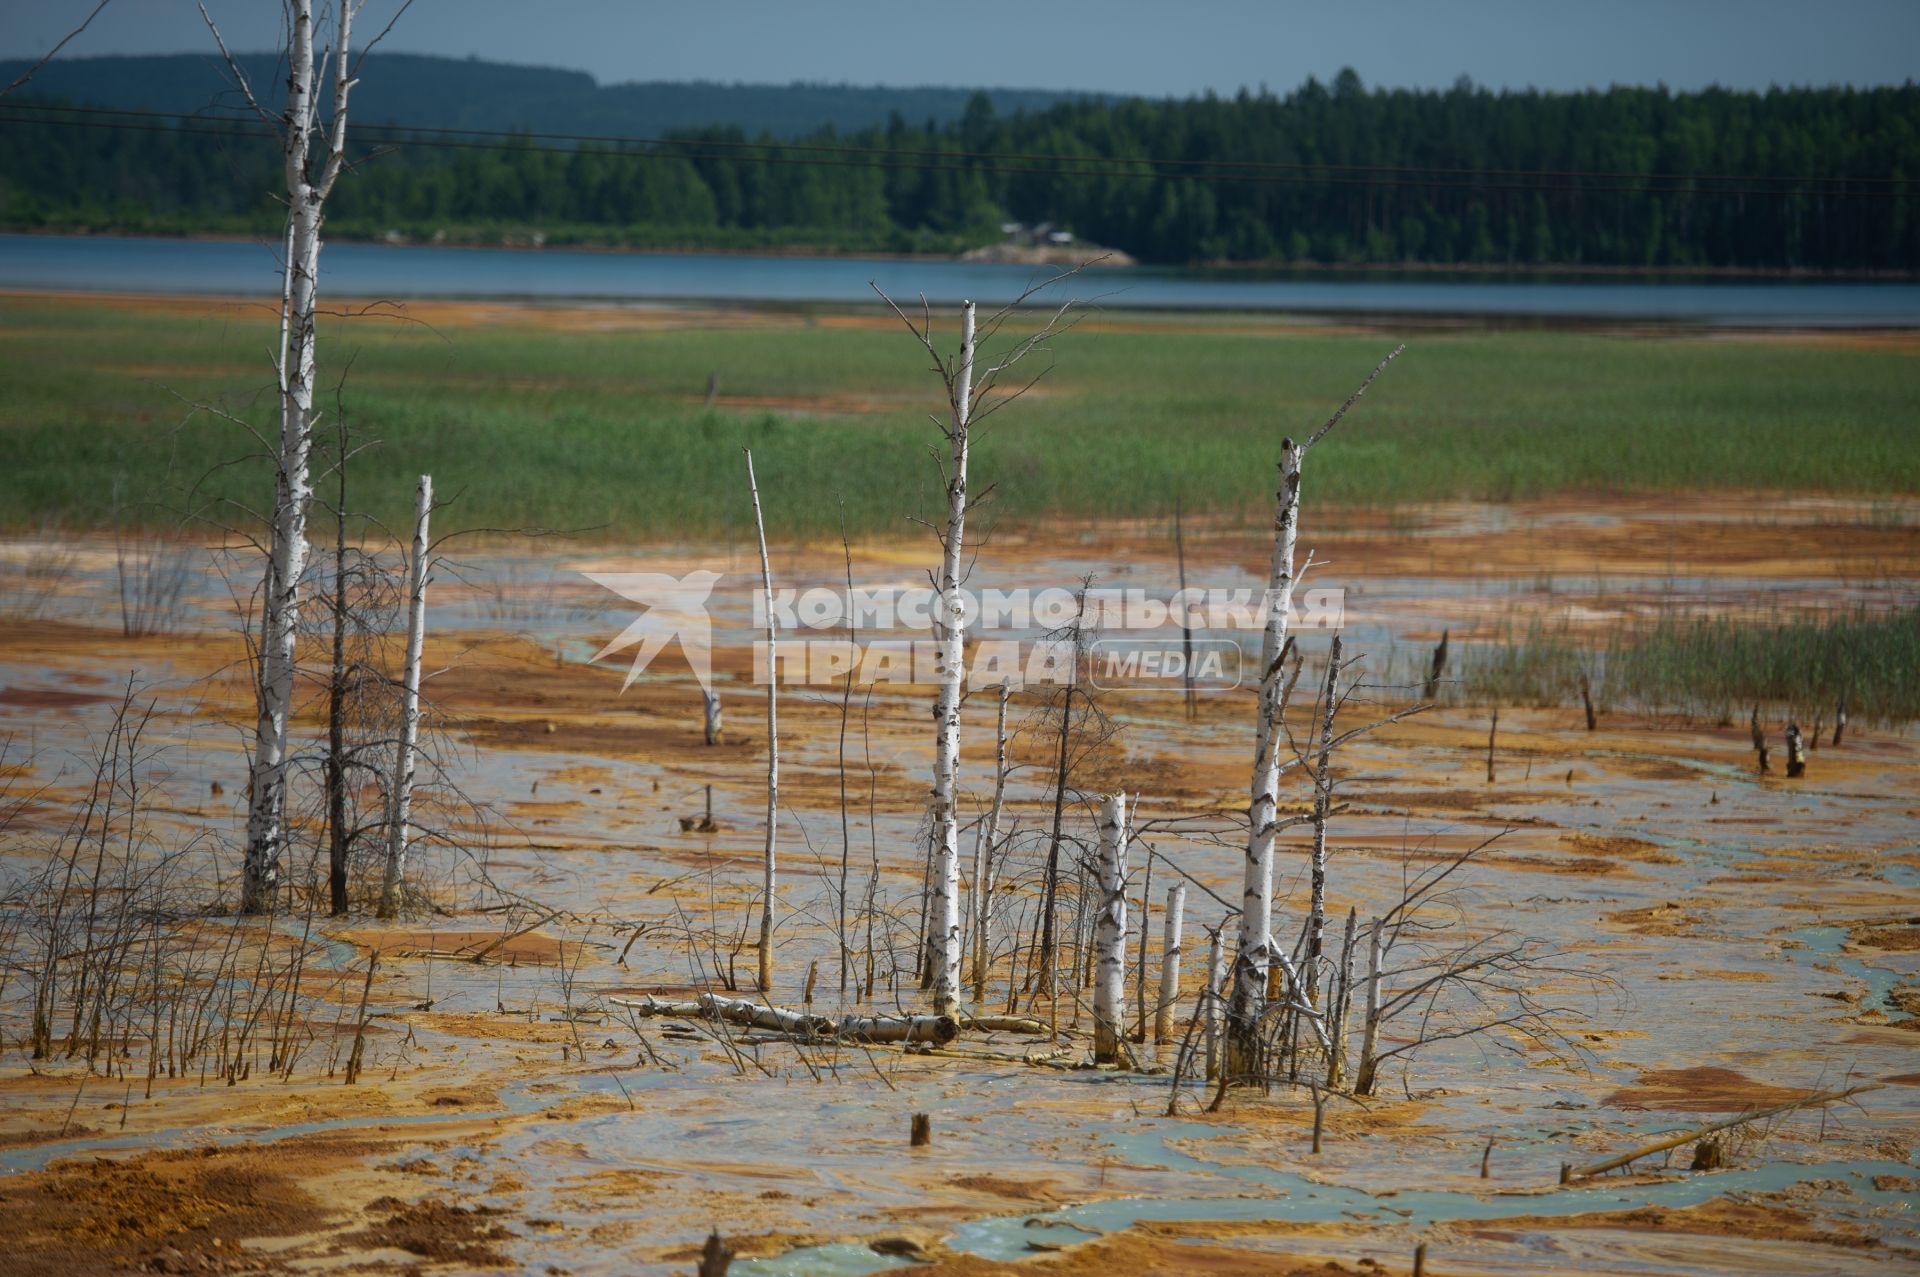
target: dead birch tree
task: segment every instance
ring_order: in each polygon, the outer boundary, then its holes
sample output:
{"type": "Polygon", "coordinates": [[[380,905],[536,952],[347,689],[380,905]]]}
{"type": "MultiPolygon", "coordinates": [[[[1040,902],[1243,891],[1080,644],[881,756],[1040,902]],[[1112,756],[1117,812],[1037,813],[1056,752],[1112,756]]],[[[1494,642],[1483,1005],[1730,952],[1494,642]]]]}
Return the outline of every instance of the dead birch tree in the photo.
{"type": "Polygon", "coordinates": [[[1263,638],[1239,935],[1239,950],[1236,954],[1227,1068],[1230,1074],[1249,1074],[1257,1069],[1258,1028],[1265,1006],[1269,970],[1275,958],[1271,922],[1273,859],[1277,830],[1277,798],[1281,764],[1279,745],[1289,684],[1286,675],[1292,595],[1296,582],[1295,567],[1302,467],[1306,453],[1334,427],[1403,348],[1391,350],[1347,401],[1305,443],[1283,438],[1274,519],[1274,541],[1264,605],[1266,617],[1263,638]]]}
{"type": "Polygon", "coordinates": [[[1218,1078],[1221,1065],[1223,1006],[1226,987],[1226,965],[1222,941],[1222,928],[1217,928],[1210,932],[1206,989],[1204,996],[1205,1034],[1205,1080],[1212,1082],[1218,1078]]]}
{"type": "MultiPolygon", "coordinates": [[[[975,365],[979,331],[975,302],[962,302],[959,350],[950,362],[932,344],[932,318],[923,301],[922,323],[917,327],[879,287],[872,285],[927,352],[946,392],[948,414],[941,426],[949,451],[941,460],[947,508],[944,524],[938,531],[942,551],[933,628],[938,650],[939,689],[935,709],[935,743],[931,797],[928,878],[933,895],[923,944],[931,959],[932,1008],[937,1015],[952,1015],[958,1007],[961,976],[961,921],[957,802],[960,707],[964,674],[965,611],[962,593],[966,515],[976,500],[969,492],[968,465],[973,425],[1023,393],[1033,382],[987,403],[1001,375],[1045,344],[1073,303],[1063,305],[1040,331],[1020,341],[976,378],[975,365]]],[[[1029,289],[989,318],[984,329],[991,337],[1023,303],[1041,289],[1075,272],[1067,271],[1029,289]]]]}
{"type": "Polygon", "coordinates": [[[407,855],[420,714],[419,700],[430,551],[429,524],[433,501],[431,476],[422,474],[417,484],[415,521],[407,589],[407,632],[401,691],[401,715],[395,763],[390,786],[387,852],[377,915],[389,919],[395,912],[407,855]]]}
{"type": "Polygon", "coordinates": [[[1127,827],[1128,813],[1125,793],[1106,796],[1101,806],[1097,861],[1100,909],[1096,919],[1094,1004],[1095,1062],[1101,1063],[1119,1060],[1125,1049],[1125,974],[1127,927],[1126,882],[1127,827]]]}
{"type": "Polygon", "coordinates": [[[778,793],[777,625],[763,517],[750,449],[743,449],[760,553],[767,632],[768,755],[766,821],[763,869],[763,905],[758,940],[758,983],[763,992],[771,991],[773,913],[775,904],[778,793]]]}
{"type": "Polygon", "coordinates": [[[977,834],[973,880],[973,997],[976,1004],[984,1003],[991,948],[993,914],[994,858],[998,846],[1008,772],[1008,743],[1006,723],[1011,684],[1003,681],[999,688],[996,722],[996,765],[994,794],[985,822],[977,834]]]}
{"type": "Polygon", "coordinates": [[[1336,634],[1331,641],[1325,682],[1319,751],[1313,780],[1314,786],[1309,917],[1303,970],[1311,988],[1318,987],[1318,968],[1323,955],[1326,918],[1327,819],[1331,802],[1331,763],[1334,725],[1339,703],[1339,676],[1342,669],[1342,641],[1336,634]]]}
{"type": "Polygon", "coordinates": [[[943,551],[934,624],[938,647],[939,691],[935,710],[936,732],[932,802],[932,873],[935,897],[932,921],[935,959],[932,1004],[935,1015],[951,1015],[958,1009],[960,972],[959,841],[956,794],[966,618],[960,590],[961,562],[967,504],[967,473],[976,330],[976,307],[970,300],[963,305],[957,370],[951,388],[950,464],[947,487],[947,518],[941,541],[943,551]]]}
{"type": "Polygon", "coordinates": [[[345,165],[349,94],[355,83],[349,63],[353,21],[365,0],[337,0],[337,27],[329,55],[333,109],[323,129],[319,106],[325,70],[317,68],[313,0],[286,0],[288,26],[287,93],[284,109],[277,117],[263,109],[202,4],[201,12],[237,84],[255,113],[278,133],[283,147],[287,219],[279,344],[274,356],[281,425],[275,455],[275,494],[263,591],[257,721],[254,736],[241,905],[243,913],[266,912],[279,882],[281,858],[287,835],[285,810],[289,720],[292,712],[301,589],[307,562],[307,516],[313,494],[309,466],[312,439],[318,281],[325,203],[345,165]]]}
{"type": "Polygon", "coordinates": [[[1179,996],[1183,920],[1186,887],[1184,883],[1176,883],[1168,892],[1164,921],[1162,958],[1157,1005],[1153,1029],[1156,1044],[1170,1042],[1173,1032],[1173,1007],[1179,996]]]}

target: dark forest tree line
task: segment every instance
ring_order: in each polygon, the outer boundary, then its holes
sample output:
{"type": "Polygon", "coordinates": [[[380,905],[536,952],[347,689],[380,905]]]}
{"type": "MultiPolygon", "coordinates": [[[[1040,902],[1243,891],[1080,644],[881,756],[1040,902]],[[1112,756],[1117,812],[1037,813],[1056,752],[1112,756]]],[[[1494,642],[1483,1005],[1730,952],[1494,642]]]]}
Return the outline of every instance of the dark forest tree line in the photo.
{"type": "MultiPolygon", "coordinates": [[[[723,128],[684,132],[651,146],[556,145],[521,136],[490,141],[361,129],[362,164],[329,212],[335,234],[483,239],[542,234],[548,242],[671,244],[786,242],[845,248],[946,249],[998,239],[1002,221],[1049,222],[1146,260],[1920,270],[1920,222],[1909,186],[1920,165],[1920,87],[1677,93],[1636,87],[1570,94],[1487,91],[1463,82],[1445,91],[1370,90],[1346,72],[1283,96],[1066,103],[1041,112],[999,115],[983,94],[951,125],[911,124],[896,115],[887,126],[848,134],[822,130],[793,146],[723,128]]],[[[181,231],[273,228],[274,148],[233,125],[103,127],[105,117],[62,116],[13,103],[0,116],[0,216],[10,227],[181,231]]]]}

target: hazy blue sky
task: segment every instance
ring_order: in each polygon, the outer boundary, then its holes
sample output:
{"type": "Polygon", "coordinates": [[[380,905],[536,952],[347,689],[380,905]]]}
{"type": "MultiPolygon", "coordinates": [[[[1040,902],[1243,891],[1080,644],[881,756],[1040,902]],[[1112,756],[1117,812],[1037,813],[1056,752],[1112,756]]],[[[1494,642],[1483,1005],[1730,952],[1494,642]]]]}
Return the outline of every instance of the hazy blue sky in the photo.
{"type": "MultiPolygon", "coordinates": [[[[384,47],[587,70],[602,81],[699,79],[783,83],[796,80],[1066,88],[1161,95],[1268,85],[1281,90],[1352,64],[1368,84],[1438,87],[1466,74],[1489,86],[1567,88],[1661,81],[1675,87],[1902,83],[1920,61],[1920,0],[1317,0],[1313,3],[1248,0],[976,0],[962,4],[883,0],[670,0],[416,0],[384,47]]],[[[192,0],[114,0],[66,54],[206,51],[211,47],[192,0]]],[[[0,0],[0,56],[37,56],[79,22],[96,0],[0,0]]],[[[207,0],[232,48],[254,50],[277,44],[280,6],[271,0],[207,0]]],[[[371,31],[384,24],[399,0],[370,0],[361,23],[371,31]]]]}

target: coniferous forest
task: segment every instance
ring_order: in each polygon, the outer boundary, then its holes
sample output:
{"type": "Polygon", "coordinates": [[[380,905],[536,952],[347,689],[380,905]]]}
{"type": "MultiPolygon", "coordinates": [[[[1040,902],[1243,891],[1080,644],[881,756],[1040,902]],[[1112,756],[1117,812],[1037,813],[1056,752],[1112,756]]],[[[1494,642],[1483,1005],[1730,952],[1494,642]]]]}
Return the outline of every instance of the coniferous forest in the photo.
{"type": "MultiPolygon", "coordinates": [[[[1041,110],[998,111],[988,94],[975,94],[958,118],[815,131],[796,137],[710,125],[643,140],[428,129],[420,117],[356,125],[359,170],[328,213],[333,236],[590,245],[951,252],[1001,239],[1003,223],[1048,224],[1147,261],[1694,269],[1910,271],[1920,267],[1920,219],[1910,187],[1920,167],[1920,86],[1687,92],[1630,87],[1579,93],[1493,92],[1464,81],[1445,91],[1370,90],[1352,71],[1290,91],[1180,100],[1067,100],[1041,110]]],[[[10,101],[0,113],[0,219],[9,229],[271,232],[284,216],[274,201],[279,154],[258,122],[227,109],[194,115],[110,112],[42,98],[10,101]]]]}

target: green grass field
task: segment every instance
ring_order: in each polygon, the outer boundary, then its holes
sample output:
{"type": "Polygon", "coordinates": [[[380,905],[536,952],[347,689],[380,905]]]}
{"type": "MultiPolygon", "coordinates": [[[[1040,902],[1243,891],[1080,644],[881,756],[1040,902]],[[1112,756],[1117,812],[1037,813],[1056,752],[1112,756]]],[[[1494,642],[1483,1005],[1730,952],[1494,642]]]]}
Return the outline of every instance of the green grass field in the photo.
{"type": "MultiPolygon", "coordinates": [[[[321,331],[321,374],[330,421],[336,382],[356,436],[381,442],[354,463],[355,505],[397,522],[422,470],[460,503],[442,525],[597,528],[626,539],[705,536],[748,524],[740,446],[753,447],[774,536],[835,535],[840,501],[855,532],[902,531],[938,504],[940,478],[928,454],[942,397],[918,347],[901,331],[783,316],[757,326],[687,326],[624,332],[561,331],[530,314],[527,324],[428,327],[387,318],[333,319],[321,331]],[[709,369],[720,376],[721,406],[700,404],[709,369]]],[[[1309,464],[1309,501],[1386,507],[1451,498],[1511,499],[1583,492],[1757,489],[1885,494],[1920,493],[1920,361],[1913,346],[1469,330],[1407,334],[1408,350],[1309,464]]],[[[1393,333],[1328,335],[1218,317],[1171,320],[1113,316],[1055,341],[1045,388],[982,424],[974,457],[974,489],[992,483],[998,520],[1165,514],[1179,494],[1188,509],[1262,518],[1280,437],[1315,427],[1398,338],[1393,333]]],[[[0,526],[100,526],[120,517],[162,527],[216,497],[263,505],[270,474],[240,427],[190,408],[209,401],[262,427],[272,420],[270,311],[225,314],[52,299],[0,298],[0,526]]]]}

